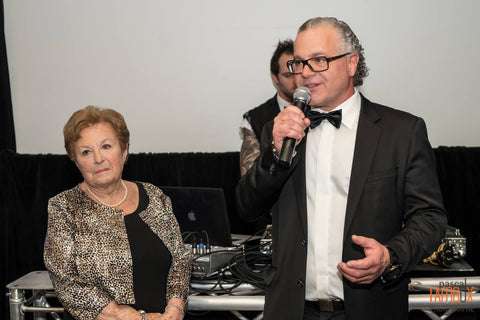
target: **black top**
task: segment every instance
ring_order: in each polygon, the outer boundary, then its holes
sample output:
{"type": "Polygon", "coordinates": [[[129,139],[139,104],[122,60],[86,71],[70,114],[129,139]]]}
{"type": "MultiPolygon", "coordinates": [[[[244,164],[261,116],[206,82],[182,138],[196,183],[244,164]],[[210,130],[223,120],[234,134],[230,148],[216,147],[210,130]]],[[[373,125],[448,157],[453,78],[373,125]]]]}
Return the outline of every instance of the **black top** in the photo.
{"type": "Polygon", "coordinates": [[[134,293],[136,304],[132,307],[150,312],[159,312],[163,313],[166,306],[166,294],[167,278],[171,263],[171,254],[162,241],[143,221],[138,214],[147,208],[149,200],[145,190],[141,184],[137,183],[139,194],[139,204],[136,211],[124,217],[133,263],[133,277],[134,293]]]}

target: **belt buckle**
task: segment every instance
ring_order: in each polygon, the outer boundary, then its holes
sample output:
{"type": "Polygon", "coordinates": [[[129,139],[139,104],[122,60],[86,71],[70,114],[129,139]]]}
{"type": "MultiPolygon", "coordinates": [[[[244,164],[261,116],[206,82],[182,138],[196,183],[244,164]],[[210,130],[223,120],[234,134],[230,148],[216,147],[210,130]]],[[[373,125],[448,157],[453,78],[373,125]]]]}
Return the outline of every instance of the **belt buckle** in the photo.
{"type": "Polygon", "coordinates": [[[333,301],[331,300],[318,300],[318,304],[320,311],[331,312],[335,311],[334,310],[333,301]]]}

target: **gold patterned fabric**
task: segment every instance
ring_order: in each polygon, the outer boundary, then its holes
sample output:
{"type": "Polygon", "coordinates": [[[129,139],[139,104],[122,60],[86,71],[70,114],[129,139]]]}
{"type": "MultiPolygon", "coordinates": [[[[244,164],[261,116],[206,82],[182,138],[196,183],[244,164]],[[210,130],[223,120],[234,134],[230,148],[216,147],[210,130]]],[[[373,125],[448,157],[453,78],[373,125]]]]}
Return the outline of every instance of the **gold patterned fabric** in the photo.
{"type": "MultiPolygon", "coordinates": [[[[113,300],[118,304],[134,304],[132,259],[122,210],[118,210],[96,203],[78,186],[65,191],[50,199],[48,205],[48,226],[44,252],[44,261],[61,304],[77,319],[95,319],[104,307],[113,300]]],[[[142,183],[149,198],[149,203],[147,209],[139,213],[140,217],[163,242],[171,253],[172,261],[167,280],[167,301],[172,298],[187,300],[193,255],[183,244],[180,229],[173,213],[170,199],[157,187],[148,183],[142,183]]]]}

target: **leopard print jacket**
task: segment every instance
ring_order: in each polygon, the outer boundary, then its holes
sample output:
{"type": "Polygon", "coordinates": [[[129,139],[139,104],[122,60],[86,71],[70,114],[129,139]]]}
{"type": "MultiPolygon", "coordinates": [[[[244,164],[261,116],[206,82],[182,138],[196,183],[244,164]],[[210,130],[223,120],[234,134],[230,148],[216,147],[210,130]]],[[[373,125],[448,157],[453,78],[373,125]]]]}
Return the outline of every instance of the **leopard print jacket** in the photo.
{"type": "MultiPolygon", "coordinates": [[[[54,288],[62,305],[77,319],[95,319],[105,306],[109,304],[112,300],[119,304],[134,304],[132,259],[122,210],[118,210],[96,203],[78,186],[65,191],[50,199],[48,205],[48,227],[44,250],[44,261],[54,288]]],[[[170,199],[157,187],[148,183],[142,183],[149,198],[148,208],[138,214],[141,218],[159,237],[171,253],[172,261],[167,280],[167,301],[172,298],[179,298],[187,301],[193,254],[183,245],[180,229],[173,213],[170,199]]]]}

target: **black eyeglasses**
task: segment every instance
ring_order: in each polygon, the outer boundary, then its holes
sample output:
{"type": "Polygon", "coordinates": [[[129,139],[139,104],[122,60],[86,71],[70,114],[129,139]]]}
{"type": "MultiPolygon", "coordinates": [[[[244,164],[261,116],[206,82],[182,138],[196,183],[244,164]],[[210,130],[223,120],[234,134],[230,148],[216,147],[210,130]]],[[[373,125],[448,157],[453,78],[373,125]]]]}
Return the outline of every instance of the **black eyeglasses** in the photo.
{"type": "Polygon", "coordinates": [[[331,57],[319,56],[311,58],[306,60],[302,60],[296,59],[287,61],[287,66],[289,70],[292,74],[301,74],[306,64],[312,72],[321,72],[325,71],[329,69],[329,62],[333,61],[348,55],[352,53],[350,51],[349,53],[345,53],[337,56],[331,57]]]}

